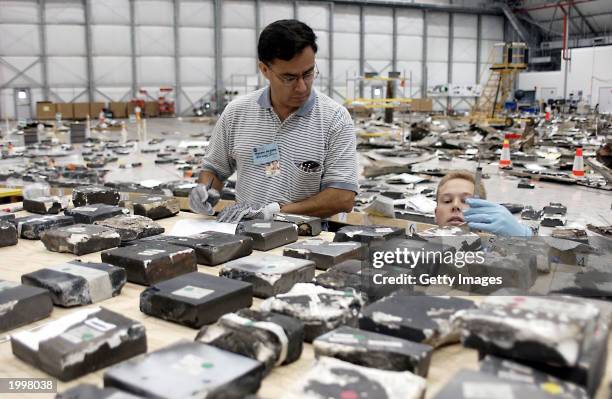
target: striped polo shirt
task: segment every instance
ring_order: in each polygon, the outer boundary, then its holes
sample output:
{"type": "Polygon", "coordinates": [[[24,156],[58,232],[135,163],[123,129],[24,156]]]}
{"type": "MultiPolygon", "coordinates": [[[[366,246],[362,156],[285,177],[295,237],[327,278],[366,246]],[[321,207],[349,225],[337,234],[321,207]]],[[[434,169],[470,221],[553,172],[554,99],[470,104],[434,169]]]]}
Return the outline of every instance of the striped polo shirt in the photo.
{"type": "Polygon", "coordinates": [[[240,97],[229,103],[216,124],[201,169],[212,171],[223,181],[237,171],[236,202],[257,203],[277,202],[281,204],[299,202],[315,195],[325,188],[336,188],[358,192],[358,166],[357,162],[355,129],[351,117],[345,108],[327,96],[317,92],[312,88],[309,98],[301,107],[282,122],[273,110],[270,99],[270,88],[266,87],[240,97]],[[253,160],[253,150],[267,144],[276,144],[279,150],[280,173],[273,175],[266,174],[264,166],[255,164],[253,160]],[[307,161],[314,161],[320,165],[320,170],[306,171],[298,166],[307,161]]]}

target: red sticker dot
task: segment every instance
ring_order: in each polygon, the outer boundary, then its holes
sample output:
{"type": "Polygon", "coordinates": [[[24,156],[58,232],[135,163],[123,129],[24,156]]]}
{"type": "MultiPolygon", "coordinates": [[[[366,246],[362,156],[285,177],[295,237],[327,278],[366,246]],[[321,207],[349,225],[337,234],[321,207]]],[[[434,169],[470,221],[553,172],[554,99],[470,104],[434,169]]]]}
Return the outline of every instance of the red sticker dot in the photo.
{"type": "Polygon", "coordinates": [[[342,391],[340,395],[340,399],[359,399],[359,395],[356,391],[352,390],[344,390],[346,391],[342,391]]]}

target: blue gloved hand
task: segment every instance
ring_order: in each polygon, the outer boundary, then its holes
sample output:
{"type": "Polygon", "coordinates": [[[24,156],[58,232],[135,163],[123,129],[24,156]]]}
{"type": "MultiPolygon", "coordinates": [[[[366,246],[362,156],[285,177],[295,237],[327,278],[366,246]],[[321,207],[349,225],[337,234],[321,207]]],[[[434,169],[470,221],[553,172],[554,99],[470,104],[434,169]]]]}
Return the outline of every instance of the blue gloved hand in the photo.
{"type": "Polygon", "coordinates": [[[200,184],[192,189],[189,196],[189,204],[190,208],[193,212],[212,216],[214,213],[214,207],[218,202],[220,198],[219,192],[213,188],[211,188],[206,185],[200,184]]]}
{"type": "Polygon", "coordinates": [[[463,212],[465,220],[470,228],[480,230],[498,235],[508,236],[532,237],[532,230],[528,227],[523,225],[517,221],[507,208],[501,205],[490,202],[485,200],[473,198],[467,198],[466,201],[470,208],[463,212]]]}

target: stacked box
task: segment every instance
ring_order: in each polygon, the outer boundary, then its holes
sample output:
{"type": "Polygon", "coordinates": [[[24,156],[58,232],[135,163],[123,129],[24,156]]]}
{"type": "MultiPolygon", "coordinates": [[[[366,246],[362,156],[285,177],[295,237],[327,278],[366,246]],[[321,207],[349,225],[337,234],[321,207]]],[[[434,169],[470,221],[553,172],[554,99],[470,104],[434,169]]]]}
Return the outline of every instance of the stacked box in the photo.
{"type": "Polygon", "coordinates": [[[264,365],[258,361],[201,343],[182,341],[143,356],[127,361],[111,368],[104,373],[104,387],[115,387],[144,397],[176,399],[193,398],[243,398],[249,394],[257,392],[263,379],[264,365]]]}
{"type": "Polygon", "coordinates": [[[321,219],[317,217],[302,215],[279,213],[274,216],[275,221],[290,223],[297,225],[298,229],[298,235],[303,236],[317,236],[321,233],[322,229],[321,223],[321,219]]]}
{"type": "Polygon", "coordinates": [[[297,384],[291,387],[283,398],[290,399],[304,399],[337,398],[343,399],[354,398],[416,399],[421,399],[425,396],[426,380],[407,371],[402,372],[381,370],[356,365],[336,359],[322,356],[297,384]]]}
{"type": "Polygon", "coordinates": [[[170,244],[192,248],[196,251],[197,263],[204,265],[213,266],[252,254],[252,244],[253,240],[249,237],[212,231],[185,237],[180,236],[160,235],[150,237],[132,242],[135,244],[152,241],[161,242],[166,242],[170,244]]]}
{"type": "Polygon", "coordinates": [[[162,243],[149,243],[112,249],[101,253],[101,257],[102,261],[108,263],[124,268],[127,274],[127,280],[134,283],[145,285],[151,285],[184,274],[197,271],[197,267],[195,253],[194,249],[162,243]]]}
{"type": "Polygon", "coordinates": [[[122,215],[96,221],[95,220],[94,224],[111,228],[116,230],[120,235],[122,243],[156,235],[161,234],[165,231],[165,229],[149,218],[135,215],[131,216],[126,215],[122,215]]]}
{"type": "Polygon", "coordinates": [[[146,352],[146,335],[144,326],[140,323],[103,308],[94,307],[75,312],[54,321],[35,331],[25,331],[17,333],[11,336],[12,351],[15,356],[35,367],[63,381],[71,380],[137,355],[146,352]]]}
{"type": "Polygon", "coordinates": [[[140,298],[140,310],[146,314],[194,328],[199,328],[203,325],[213,323],[224,314],[250,307],[252,303],[253,292],[251,284],[195,272],[179,276],[151,286],[142,292],[140,298]]]}
{"type": "Polygon", "coordinates": [[[281,222],[258,220],[256,219],[239,223],[236,233],[253,238],[253,249],[261,251],[267,251],[289,243],[296,242],[298,238],[297,225],[281,222]]]}
{"type": "Polygon", "coordinates": [[[65,215],[74,217],[75,223],[92,224],[97,221],[107,219],[114,216],[125,215],[129,213],[127,209],[117,206],[102,204],[92,204],[64,210],[65,215]]]}
{"type": "Polygon", "coordinates": [[[5,221],[0,221],[0,248],[8,246],[15,245],[18,243],[18,238],[17,229],[13,223],[5,221]]]}
{"type": "Polygon", "coordinates": [[[310,239],[291,244],[284,247],[283,255],[285,256],[310,260],[316,264],[317,269],[326,270],[333,266],[350,259],[361,260],[365,259],[367,250],[366,246],[360,243],[354,242],[331,242],[315,239],[310,239]]]}
{"type": "Polygon", "coordinates": [[[41,240],[47,249],[51,251],[72,253],[78,256],[120,246],[121,240],[120,235],[113,229],[101,226],[82,224],[76,224],[74,225],[51,229],[44,232],[41,237],[41,240]]]}
{"type": "Polygon", "coordinates": [[[18,235],[19,237],[33,240],[40,239],[41,235],[47,230],[54,228],[66,226],[74,224],[74,220],[71,216],[55,215],[48,215],[46,216],[31,216],[16,218],[14,222],[16,226],[18,235]]]}
{"type": "Polygon", "coordinates": [[[355,290],[349,289],[342,291],[328,289],[308,283],[298,283],[287,293],[266,299],[261,305],[260,310],[279,313],[299,319],[304,323],[305,341],[310,343],[317,337],[342,325],[356,326],[358,313],[362,305],[362,300],[355,290]]]}
{"type": "Polygon", "coordinates": [[[426,377],[428,372],[433,350],[431,346],[413,342],[399,338],[344,326],[318,337],[313,341],[313,345],[316,357],[328,356],[362,366],[385,370],[398,371],[409,371],[419,376],[426,377]]]}
{"type": "Polygon", "coordinates": [[[118,119],[128,118],[127,117],[127,103],[125,102],[110,102],[109,104],[109,108],[110,110],[113,114],[113,118],[118,119]]]}
{"type": "Polygon", "coordinates": [[[71,307],[93,304],[110,298],[119,295],[126,282],[126,273],[124,269],[103,263],[90,263],[77,260],[44,268],[21,276],[22,284],[43,288],[50,292],[53,303],[58,306],[71,307]]]}
{"type": "Polygon", "coordinates": [[[315,274],[315,264],[311,261],[276,255],[266,254],[252,254],[252,255],[231,261],[220,267],[219,276],[247,282],[253,284],[253,294],[258,297],[265,298],[279,294],[288,292],[296,283],[306,283],[311,282],[315,274]]]}
{"type": "Polygon", "coordinates": [[[76,144],[85,143],[87,140],[87,133],[86,124],[82,123],[70,123],[70,140],[71,144],[76,144]]]}
{"type": "Polygon", "coordinates": [[[180,209],[180,205],[178,199],[171,197],[156,195],[143,195],[145,196],[140,196],[130,201],[132,204],[135,215],[139,215],[151,218],[151,219],[155,220],[173,216],[179,213],[180,209]]]}
{"type": "Polygon", "coordinates": [[[0,333],[23,326],[45,318],[49,316],[52,310],[53,306],[49,292],[43,289],[22,285],[16,282],[0,280],[0,333]]]}
{"type": "Polygon", "coordinates": [[[32,213],[41,214],[58,214],[63,208],[60,197],[36,197],[38,198],[29,199],[23,198],[23,206],[24,210],[32,213]]]}
{"type": "Polygon", "coordinates": [[[298,320],[291,317],[273,313],[265,313],[248,309],[244,309],[234,313],[228,313],[224,315],[214,324],[202,327],[195,340],[207,344],[260,361],[265,365],[265,374],[269,373],[274,367],[291,363],[299,359],[302,352],[304,333],[303,324],[298,320]]]}
{"type": "Polygon", "coordinates": [[[367,306],[363,310],[359,320],[359,328],[437,347],[444,345],[458,342],[460,337],[460,329],[451,324],[451,318],[457,311],[476,307],[472,301],[459,298],[447,297],[417,296],[403,290],[399,290],[384,298],[367,306]]]}
{"type": "Polygon", "coordinates": [[[62,120],[69,120],[74,118],[74,113],[73,104],[71,103],[56,103],[56,111],[62,114],[62,120]]]}

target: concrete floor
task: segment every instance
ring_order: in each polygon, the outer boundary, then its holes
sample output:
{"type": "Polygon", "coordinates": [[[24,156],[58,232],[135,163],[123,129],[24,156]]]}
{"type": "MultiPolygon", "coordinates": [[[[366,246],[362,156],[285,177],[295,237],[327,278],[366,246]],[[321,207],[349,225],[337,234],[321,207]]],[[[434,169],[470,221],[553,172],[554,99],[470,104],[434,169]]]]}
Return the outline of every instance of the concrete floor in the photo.
{"type": "MultiPolygon", "coordinates": [[[[489,179],[483,180],[489,200],[496,202],[514,202],[532,206],[538,210],[552,202],[561,202],[568,207],[568,227],[584,228],[587,223],[612,225],[612,213],[611,208],[612,196],[611,192],[574,185],[567,185],[545,182],[536,182],[536,189],[517,189],[518,178],[507,175],[499,170],[496,165],[484,165],[484,173],[491,175],[489,179]]],[[[200,133],[209,134],[214,127],[206,123],[194,123],[192,118],[155,118],[147,120],[147,141],[156,138],[165,138],[164,142],[155,146],[150,146],[139,143],[131,154],[119,157],[119,161],[106,166],[111,170],[107,176],[108,181],[141,181],[153,179],[162,181],[179,180],[183,178],[183,173],[177,169],[175,165],[154,165],[155,154],[141,154],[140,149],[144,147],[157,147],[162,148],[167,145],[184,146],[188,144],[206,144],[206,137],[194,138],[189,135],[200,133]],[[118,169],[120,163],[128,164],[133,162],[143,162],[143,166],[131,169],[118,169]]],[[[415,166],[419,168],[439,167],[446,169],[452,168],[474,170],[476,166],[475,162],[454,158],[452,162],[442,161],[435,159],[415,166]]],[[[76,151],[70,156],[57,158],[57,163],[82,162],[81,149],[78,145],[76,151]]],[[[97,138],[102,136],[119,139],[121,135],[119,131],[109,131],[101,133],[93,131],[92,136],[97,138]]],[[[135,123],[127,121],[128,139],[138,139],[135,123]]],[[[24,160],[1,160],[0,170],[25,161],[24,160]]],[[[59,136],[59,141],[64,141],[68,138],[59,136]]],[[[202,150],[193,150],[189,153],[202,152],[202,150]]],[[[429,185],[435,186],[435,181],[429,185]]]]}

